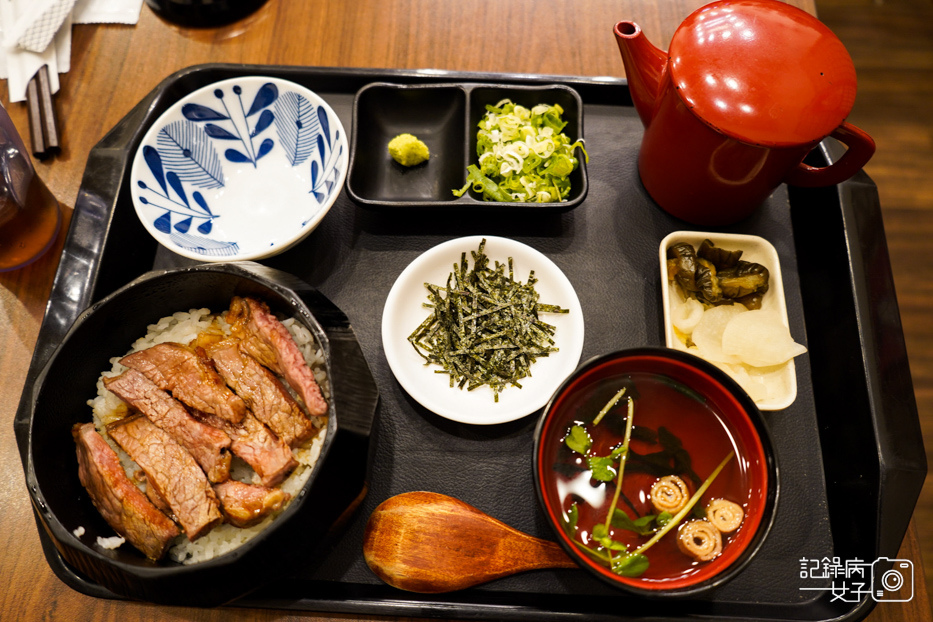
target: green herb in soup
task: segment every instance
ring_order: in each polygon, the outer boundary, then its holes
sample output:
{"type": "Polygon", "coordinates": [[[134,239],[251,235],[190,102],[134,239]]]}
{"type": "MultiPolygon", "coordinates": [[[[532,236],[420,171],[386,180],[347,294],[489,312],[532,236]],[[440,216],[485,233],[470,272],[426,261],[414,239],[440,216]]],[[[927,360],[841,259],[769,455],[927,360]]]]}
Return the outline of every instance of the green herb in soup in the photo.
{"type": "MultiPolygon", "coordinates": [[[[744,520],[744,509],[737,503],[707,493],[735,455],[722,424],[703,401],[679,388],[679,383],[667,377],[650,374],[632,374],[595,414],[579,413],[583,419],[570,423],[562,440],[564,458],[556,466],[565,530],[580,550],[621,576],[641,577],[653,566],[648,554],[658,543],[667,542],[661,549],[663,575],[688,571],[697,562],[708,562],[720,555],[729,535],[737,531],[744,520]],[[693,471],[693,461],[680,439],[663,424],[676,421],[652,411],[673,409],[682,421],[701,422],[701,428],[684,428],[695,439],[697,430],[704,429],[701,446],[721,456],[703,480],[693,471]]],[[[718,487],[738,497],[745,495],[726,486],[718,487]]]]}
{"type": "Polygon", "coordinates": [[[553,338],[557,328],[539,319],[540,313],[569,313],[567,309],[539,302],[539,295],[534,287],[537,280],[532,269],[525,283],[515,279],[511,256],[506,264],[496,262],[490,267],[483,238],[477,250],[471,252],[474,266],[470,268],[464,251],[444,286],[426,283],[428,301],[424,306],[433,309],[431,313],[407,339],[427,363],[441,366],[436,372],[450,375],[450,385],[469,390],[488,385],[493,391],[495,402],[503,389],[509,386],[521,388],[521,379],[531,375],[530,368],[538,357],[546,357],[558,351],[553,338]]]}

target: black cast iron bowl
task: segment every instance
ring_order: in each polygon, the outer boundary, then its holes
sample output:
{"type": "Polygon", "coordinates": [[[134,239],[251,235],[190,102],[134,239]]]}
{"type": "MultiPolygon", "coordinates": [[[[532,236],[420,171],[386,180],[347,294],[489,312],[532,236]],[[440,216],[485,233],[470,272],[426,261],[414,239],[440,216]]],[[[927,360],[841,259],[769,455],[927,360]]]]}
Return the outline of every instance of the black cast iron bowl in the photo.
{"type": "MultiPolygon", "coordinates": [[[[692,354],[668,348],[644,347],[613,352],[586,361],[558,388],[541,415],[535,431],[533,461],[536,492],[541,507],[561,546],[579,565],[599,579],[626,592],[649,598],[698,596],[734,578],[752,561],[773,526],[779,490],[779,473],[767,424],[751,398],[720,369],[692,354]],[[675,549],[674,539],[646,551],[650,566],[641,576],[622,576],[582,549],[580,539],[591,535],[578,504],[579,525],[568,527],[572,513],[568,502],[584,498],[602,488],[608,500],[615,491],[614,482],[601,484],[593,478],[576,479],[588,471],[587,461],[567,447],[564,439],[575,422],[591,433],[596,456],[622,443],[624,425],[612,432],[609,439],[600,441],[592,421],[622,386],[634,398],[634,425],[660,430],[663,424],[679,441],[701,483],[732,450],[734,454],[696,505],[706,504],[712,497],[722,496],[744,507],[744,520],[737,531],[725,537],[721,555],[707,562],[698,562],[684,570],[690,559],[675,549]],[[664,378],[662,384],[638,384],[647,375],[664,378]],[[709,427],[710,411],[721,424],[709,427]],[[667,413],[652,420],[651,408],[667,413]]],[[[635,504],[662,473],[641,472],[630,460],[622,488],[635,504]]],[[[624,398],[600,420],[600,435],[607,434],[606,425],[626,419],[627,403],[624,398]]],[[[646,455],[675,447],[676,443],[632,441],[631,450],[646,455]]],[[[618,505],[634,519],[630,507],[621,501],[618,505]]],[[[691,496],[697,490],[700,482],[688,483],[691,496]]],[[[647,536],[629,545],[631,550],[647,541],[647,536]]],[[[645,516],[653,513],[649,506],[638,510],[645,516]]],[[[694,518],[691,511],[679,524],[694,518]]],[[[670,532],[660,542],[677,536],[670,532]]],[[[645,439],[644,431],[632,439],[645,439]]],[[[599,510],[596,522],[604,522],[599,510]]]]}
{"type": "Polygon", "coordinates": [[[218,606],[255,590],[295,566],[308,567],[334,539],[334,534],[366,494],[369,469],[369,440],[379,394],[346,316],[319,292],[289,274],[248,262],[199,266],[147,273],[90,307],[80,315],[32,387],[26,480],[38,519],[67,565],[119,596],[164,604],[199,606],[218,606]],[[101,372],[110,368],[109,358],[126,353],[133,342],[147,332],[147,325],[174,312],[206,307],[216,312],[226,309],[233,295],[250,295],[266,301],[273,311],[300,320],[323,348],[331,391],[326,438],[318,461],[308,482],[271,526],[240,548],[205,562],[183,565],[167,560],[152,562],[127,543],[112,551],[96,545],[96,538],[116,535],[95,508],[79,480],[75,448],[71,433],[72,424],[93,420],[87,401],[96,395],[96,381],[101,372]],[[82,526],[86,532],[78,538],[73,531],[82,526]]]}

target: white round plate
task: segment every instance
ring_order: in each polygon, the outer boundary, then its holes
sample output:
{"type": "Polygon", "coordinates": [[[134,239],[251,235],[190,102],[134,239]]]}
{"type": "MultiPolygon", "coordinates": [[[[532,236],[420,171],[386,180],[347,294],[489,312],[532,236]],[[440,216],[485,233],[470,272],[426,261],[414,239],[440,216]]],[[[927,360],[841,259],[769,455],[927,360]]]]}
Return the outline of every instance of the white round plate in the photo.
{"type": "Polygon", "coordinates": [[[160,243],[179,255],[205,262],[261,259],[280,253],[303,239],[317,226],[338,197],[348,169],[347,139],[341,122],[329,105],[312,91],[289,81],[265,76],[246,76],[213,83],[189,94],[167,109],[147,131],[136,153],[131,172],[131,193],[136,212],[148,232],[160,243]]]}
{"type": "Polygon", "coordinates": [[[579,300],[570,282],[558,267],[542,253],[524,244],[505,238],[490,236],[471,236],[445,242],[423,253],[402,272],[389,292],[382,317],[382,334],[384,351],[391,369],[401,386],[425,408],[447,419],[470,424],[497,424],[515,420],[530,414],[545,406],[560,383],[576,369],[581,357],[584,338],[584,320],[579,300]],[[485,251],[493,267],[495,260],[505,264],[512,256],[515,279],[526,283],[530,270],[534,270],[540,303],[558,305],[569,310],[567,314],[542,314],[542,320],[556,327],[554,339],[559,351],[538,359],[531,367],[531,376],[521,380],[522,388],[508,386],[499,393],[499,401],[495,402],[492,389],[484,385],[471,391],[449,386],[449,375],[435,372],[441,366],[427,365],[406,338],[431,314],[422,304],[427,301],[426,283],[444,285],[455,264],[460,262],[461,254],[466,252],[470,268],[474,265],[470,253],[477,250],[483,237],[486,241],[485,251]]]}

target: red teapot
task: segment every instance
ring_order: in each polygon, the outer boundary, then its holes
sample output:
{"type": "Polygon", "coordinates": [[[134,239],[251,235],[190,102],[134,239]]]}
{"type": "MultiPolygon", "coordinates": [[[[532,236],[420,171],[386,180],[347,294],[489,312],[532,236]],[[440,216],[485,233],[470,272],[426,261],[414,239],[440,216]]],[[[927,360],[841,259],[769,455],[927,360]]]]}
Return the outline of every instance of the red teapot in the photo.
{"type": "Polygon", "coordinates": [[[668,53],[652,45],[633,21],[620,21],[614,31],[624,64],[633,103],[645,128],[638,160],[639,175],[648,193],[667,212],[692,224],[717,226],[735,223],[750,215],[781,183],[807,187],[833,185],[848,179],[866,164],[876,149],[873,140],[863,131],[845,121],[855,100],[856,78],[853,62],[842,43],[825,25],[806,12],[776,0],[721,0],[704,6],[687,17],[674,33],[668,53]],[[849,147],[839,160],[823,168],[802,163],[806,155],[828,135],[849,147]]]}

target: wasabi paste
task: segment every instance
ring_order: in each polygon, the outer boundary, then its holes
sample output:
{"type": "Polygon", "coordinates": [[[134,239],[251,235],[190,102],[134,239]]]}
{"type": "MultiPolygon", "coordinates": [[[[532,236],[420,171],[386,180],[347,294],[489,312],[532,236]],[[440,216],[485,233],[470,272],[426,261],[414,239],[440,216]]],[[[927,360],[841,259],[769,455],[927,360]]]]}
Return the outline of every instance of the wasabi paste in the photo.
{"type": "Polygon", "coordinates": [[[429,159],[430,155],[429,150],[425,143],[408,133],[404,133],[397,136],[388,143],[388,152],[395,161],[404,166],[409,167],[417,165],[429,159]]]}

